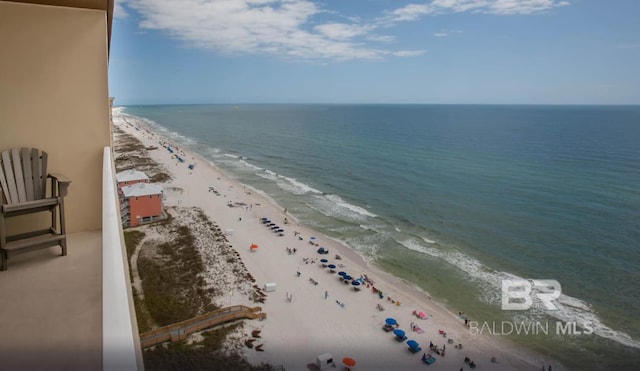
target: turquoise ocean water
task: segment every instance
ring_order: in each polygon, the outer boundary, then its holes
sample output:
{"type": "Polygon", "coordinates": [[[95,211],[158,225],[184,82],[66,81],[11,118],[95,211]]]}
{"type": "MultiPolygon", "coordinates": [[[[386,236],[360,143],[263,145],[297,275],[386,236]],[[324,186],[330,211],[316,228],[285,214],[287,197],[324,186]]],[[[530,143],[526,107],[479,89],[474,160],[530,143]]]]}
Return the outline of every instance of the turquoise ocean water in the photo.
{"type": "Polygon", "coordinates": [[[415,283],[454,311],[464,310],[483,332],[510,339],[538,351],[544,357],[559,359],[567,368],[577,370],[640,370],[640,106],[344,105],[187,105],[183,106],[128,106],[124,113],[144,118],[178,144],[197,152],[237,180],[263,192],[303,223],[343,242],[385,270],[415,283]],[[537,299],[528,311],[501,311],[501,279],[556,279],[563,288],[555,311],[544,310],[537,299]],[[536,333],[522,331],[509,330],[508,324],[531,324],[536,333]],[[556,331],[556,324],[576,323],[576,332],[556,331]],[[498,324],[496,330],[480,327],[484,324],[498,324]]]}

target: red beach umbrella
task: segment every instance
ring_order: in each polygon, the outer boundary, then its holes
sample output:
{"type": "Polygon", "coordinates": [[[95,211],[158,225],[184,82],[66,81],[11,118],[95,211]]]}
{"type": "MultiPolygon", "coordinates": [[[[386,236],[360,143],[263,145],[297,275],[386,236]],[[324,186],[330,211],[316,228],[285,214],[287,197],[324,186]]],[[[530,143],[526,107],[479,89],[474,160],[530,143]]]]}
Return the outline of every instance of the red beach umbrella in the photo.
{"type": "Polygon", "coordinates": [[[254,243],[252,244],[251,244],[250,248],[253,249],[257,249],[258,247],[258,245],[254,243]]]}
{"type": "Polygon", "coordinates": [[[345,366],[349,367],[353,367],[356,365],[356,361],[352,358],[348,357],[344,357],[342,361],[345,366]]]}

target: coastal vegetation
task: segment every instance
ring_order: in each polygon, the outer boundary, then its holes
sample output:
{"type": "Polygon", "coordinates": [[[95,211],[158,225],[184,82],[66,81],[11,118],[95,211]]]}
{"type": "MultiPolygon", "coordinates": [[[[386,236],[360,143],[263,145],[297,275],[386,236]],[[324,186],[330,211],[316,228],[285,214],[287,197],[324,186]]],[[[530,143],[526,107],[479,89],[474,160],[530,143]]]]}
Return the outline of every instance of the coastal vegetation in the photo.
{"type": "MultiPolygon", "coordinates": [[[[140,333],[185,320],[219,308],[214,299],[224,293],[221,287],[228,283],[241,287],[240,291],[257,298],[261,298],[247,279],[248,273],[242,262],[225,240],[219,227],[197,208],[171,208],[167,213],[167,219],[148,225],[124,231],[124,237],[129,264],[136,315],[140,333]],[[217,273],[214,282],[207,282],[206,277],[213,259],[221,261],[230,271],[217,273]],[[202,245],[216,244],[221,254],[203,255],[201,249],[202,245]],[[134,283],[139,278],[139,284],[134,283]]],[[[150,370],[273,370],[269,365],[253,366],[242,357],[243,322],[236,322],[229,325],[216,327],[193,335],[184,341],[158,345],[143,351],[145,369],[150,370]]],[[[147,149],[135,138],[116,128],[116,167],[118,171],[133,169],[145,171],[153,182],[170,181],[172,177],[161,171],[161,167],[148,156],[147,149]]]]}

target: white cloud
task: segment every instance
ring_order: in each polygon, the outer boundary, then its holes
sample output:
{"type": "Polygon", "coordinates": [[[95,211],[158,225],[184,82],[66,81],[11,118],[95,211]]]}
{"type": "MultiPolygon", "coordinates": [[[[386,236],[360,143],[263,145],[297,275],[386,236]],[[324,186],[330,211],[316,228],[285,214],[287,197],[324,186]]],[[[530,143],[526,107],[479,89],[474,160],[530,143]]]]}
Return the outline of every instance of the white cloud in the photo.
{"type": "Polygon", "coordinates": [[[388,11],[386,16],[382,20],[386,22],[393,22],[414,21],[418,20],[425,15],[433,15],[447,13],[475,12],[500,15],[531,14],[543,12],[558,7],[570,5],[568,1],[550,0],[434,0],[421,3],[415,3],[406,5],[400,8],[388,11]]]}
{"type": "Polygon", "coordinates": [[[394,21],[413,21],[418,20],[421,16],[432,13],[436,10],[427,4],[409,4],[405,6],[394,10],[389,12],[390,19],[394,21]]]}
{"type": "Polygon", "coordinates": [[[422,55],[428,52],[425,50],[407,50],[405,51],[396,51],[391,53],[392,55],[402,57],[409,57],[422,55]]]}
{"type": "Polygon", "coordinates": [[[367,40],[376,42],[389,43],[396,41],[396,37],[389,35],[367,35],[366,38],[367,40]]]}
{"type": "Polygon", "coordinates": [[[489,6],[487,12],[490,13],[503,15],[520,14],[532,14],[546,11],[556,7],[565,6],[569,5],[568,1],[546,0],[498,0],[489,6]]]}
{"type": "MultiPolygon", "coordinates": [[[[396,55],[394,50],[382,50],[368,45],[365,41],[377,37],[368,34],[377,27],[371,24],[328,22],[311,26],[315,15],[333,12],[321,8],[310,0],[143,0],[129,1],[126,5],[137,11],[143,20],[139,23],[141,28],[162,30],[192,46],[212,49],[223,53],[234,54],[271,54],[290,59],[326,60],[376,59],[388,55],[396,55]]],[[[402,52],[397,56],[408,56],[409,54],[402,52]]]]}
{"type": "MultiPolygon", "coordinates": [[[[550,0],[432,0],[421,3],[411,4],[386,12],[380,17],[367,22],[358,17],[343,15],[322,5],[316,0],[116,0],[116,16],[126,17],[128,11],[136,11],[141,19],[139,26],[145,29],[160,30],[192,47],[205,48],[228,54],[266,54],[294,60],[307,60],[319,62],[336,60],[375,59],[387,56],[408,57],[424,54],[424,50],[394,50],[373,46],[372,43],[390,43],[395,41],[394,36],[374,34],[376,30],[383,28],[388,29],[398,22],[415,21],[426,15],[457,12],[479,12],[497,14],[527,14],[539,12],[559,6],[566,5],[566,1],[550,0]],[[341,21],[328,21],[332,18],[341,21]]],[[[442,31],[435,35],[443,37],[451,32],[442,31]]]]}
{"type": "Polygon", "coordinates": [[[444,30],[434,34],[434,36],[439,37],[447,37],[451,35],[458,34],[462,33],[464,31],[458,30],[444,30]]]}
{"type": "Polygon", "coordinates": [[[315,30],[326,36],[331,39],[345,40],[353,38],[357,36],[366,35],[376,27],[372,25],[359,25],[355,24],[335,23],[327,23],[315,26],[315,30]]]}
{"type": "Polygon", "coordinates": [[[119,19],[123,19],[128,17],[129,15],[125,8],[122,5],[123,1],[121,0],[116,0],[114,3],[114,11],[113,9],[114,14],[114,18],[119,19]]]}

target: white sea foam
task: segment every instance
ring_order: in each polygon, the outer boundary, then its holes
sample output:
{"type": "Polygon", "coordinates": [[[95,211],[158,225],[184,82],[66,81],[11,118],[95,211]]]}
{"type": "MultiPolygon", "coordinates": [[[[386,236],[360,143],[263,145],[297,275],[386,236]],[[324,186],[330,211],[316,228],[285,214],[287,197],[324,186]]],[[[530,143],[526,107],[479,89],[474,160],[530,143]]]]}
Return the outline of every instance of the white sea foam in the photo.
{"type": "Polygon", "coordinates": [[[173,145],[179,147],[190,147],[198,142],[193,138],[185,136],[169,129],[152,120],[142,117],[135,116],[124,114],[123,117],[129,122],[134,125],[141,126],[147,126],[151,127],[155,131],[160,132],[160,135],[166,138],[170,139],[173,145]]]}
{"type": "Polygon", "coordinates": [[[437,242],[433,240],[429,239],[425,237],[421,237],[424,242],[431,244],[436,244],[437,242]]]}
{"type": "Polygon", "coordinates": [[[361,257],[368,263],[372,263],[377,259],[378,255],[378,248],[380,244],[382,238],[378,235],[370,235],[364,236],[352,237],[344,239],[339,239],[331,238],[336,241],[337,241],[346,246],[350,247],[354,250],[358,252],[361,257]]]}
{"type": "Polygon", "coordinates": [[[340,206],[358,214],[369,217],[377,217],[377,215],[363,208],[349,203],[342,199],[340,196],[336,195],[329,194],[324,196],[328,200],[340,206]]]}
{"type": "MultiPolygon", "coordinates": [[[[501,281],[507,279],[524,279],[511,273],[492,270],[474,258],[457,251],[443,250],[421,244],[412,238],[400,241],[395,241],[411,250],[426,254],[441,259],[465,272],[472,280],[480,284],[485,290],[485,294],[481,299],[486,302],[498,305],[501,300],[501,281]]],[[[558,309],[553,311],[543,310],[543,305],[534,297],[533,305],[527,315],[537,317],[544,315],[548,315],[565,322],[589,323],[593,329],[595,334],[627,346],[640,349],[640,342],[632,338],[626,333],[612,329],[604,324],[598,317],[589,304],[577,298],[562,294],[556,302],[558,309]]]]}
{"type": "Polygon", "coordinates": [[[268,172],[262,171],[260,172],[256,172],[255,175],[261,178],[274,181],[278,178],[275,175],[267,173],[268,172]]]}
{"type": "Polygon", "coordinates": [[[246,167],[249,168],[254,169],[252,170],[262,171],[263,169],[257,166],[252,164],[244,159],[243,159],[238,162],[240,163],[246,167]]]}
{"type": "Polygon", "coordinates": [[[234,159],[238,159],[239,157],[239,156],[227,153],[224,153],[224,156],[229,157],[234,159]]]}
{"type": "Polygon", "coordinates": [[[304,183],[299,181],[294,178],[291,178],[283,176],[279,176],[280,179],[285,181],[284,182],[280,181],[277,183],[280,187],[292,193],[299,195],[309,193],[322,194],[322,192],[304,183]]]}
{"type": "Polygon", "coordinates": [[[360,224],[366,221],[369,216],[375,216],[375,214],[370,213],[366,210],[357,206],[348,203],[343,201],[337,196],[327,195],[329,196],[321,195],[314,195],[304,203],[311,208],[326,216],[332,217],[341,220],[360,224]]]}
{"type": "Polygon", "coordinates": [[[368,230],[373,231],[379,233],[383,233],[383,230],[384,226],[382,225],[370,225],[360,224],[359,227],[365,230],[368,230]]]}

